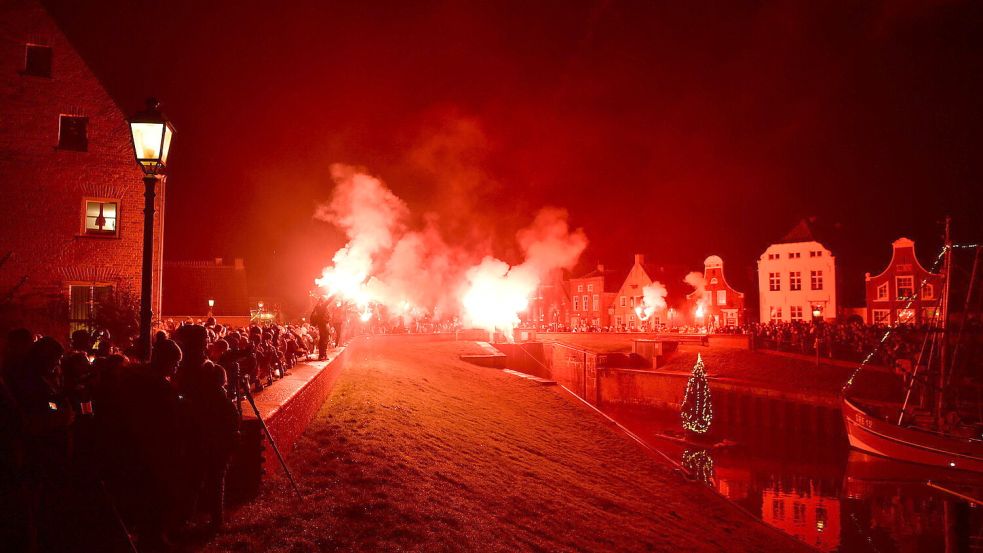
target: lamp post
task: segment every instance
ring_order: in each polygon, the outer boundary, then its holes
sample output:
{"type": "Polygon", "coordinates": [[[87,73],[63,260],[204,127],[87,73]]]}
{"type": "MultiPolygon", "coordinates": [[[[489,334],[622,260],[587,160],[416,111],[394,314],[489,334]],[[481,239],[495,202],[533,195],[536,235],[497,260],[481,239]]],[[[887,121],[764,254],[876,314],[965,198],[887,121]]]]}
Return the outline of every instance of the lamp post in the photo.
{"type": "Polygon", "coordinates": [[[130,118],[129,123],[136,161],[144,173],[145,196],[140,321],[139,351],[145,362],[149,361],[151,352],[151,336],[152,313],[151,308],[152,282],[153,241],[156,187],[158,178],[165,173],[170,144],[175,129],[159,110],[159,102],[151,97],[146,103],[146,109],[130,118]]]}
{"type": "Polygon", "coordinates": [[[822,305],[817,304],[812,307],[812,314],[815,332],[815,338],[814,347],[816,355],[816,367],[819,368],[821,364],[821,344],[822,322],[822,305]]]}
{"type": "Polygon", "coordinates": [[[208,305],[209,309],[208,312],[208,316],[211,317],[213,316],[213,309],[215,304],[215,300],[213,299],[208,299],[208,305]]]}

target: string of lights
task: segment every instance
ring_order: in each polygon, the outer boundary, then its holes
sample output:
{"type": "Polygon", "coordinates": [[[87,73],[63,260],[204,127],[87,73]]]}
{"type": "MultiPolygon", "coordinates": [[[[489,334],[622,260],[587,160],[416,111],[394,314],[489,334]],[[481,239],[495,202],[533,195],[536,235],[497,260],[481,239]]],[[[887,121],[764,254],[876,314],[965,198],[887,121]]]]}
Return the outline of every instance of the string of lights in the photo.
{"type": "MultiPolygon", "coordinates": [[[[851,388],[856,377],[880,350],[883,345],[895,330],[894,327],[888,326],[878,342],[851,374],[844,385],[841,390],[844,393],[851,388]]],[[[910,309],[925,287],[928,283],[928,276],[921,283],[918,289],[914,291],[913,295],[909,297],[904,309],[910,309]]],[[[943,246],[932,266],[929,272],[935,274],[943,260],[949,246],[943,246]]]]}
{"type": "Polygon", "coordinates": [[[683,428],[694,433],[702,434],[709,431],[713,418],[712,404],[709,385],[701,355],[699,355],[685,389],[681,412],[682,424],[683,428]]]}

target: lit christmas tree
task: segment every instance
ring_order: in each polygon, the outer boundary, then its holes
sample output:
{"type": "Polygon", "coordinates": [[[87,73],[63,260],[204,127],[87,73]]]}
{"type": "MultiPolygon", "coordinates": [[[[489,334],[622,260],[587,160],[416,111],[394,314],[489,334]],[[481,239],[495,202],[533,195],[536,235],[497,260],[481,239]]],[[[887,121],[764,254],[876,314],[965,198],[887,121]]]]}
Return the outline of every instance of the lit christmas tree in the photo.
{"type": "Polygon", "coordinates": [[[692,374],[687,383],[682,404],[681,415],[683,428],[689,431],[700,434],[708,432],[711,426],[713,415],[710,390],[702,357],[698,353],[698,358],[693,370],[692,374]]]}

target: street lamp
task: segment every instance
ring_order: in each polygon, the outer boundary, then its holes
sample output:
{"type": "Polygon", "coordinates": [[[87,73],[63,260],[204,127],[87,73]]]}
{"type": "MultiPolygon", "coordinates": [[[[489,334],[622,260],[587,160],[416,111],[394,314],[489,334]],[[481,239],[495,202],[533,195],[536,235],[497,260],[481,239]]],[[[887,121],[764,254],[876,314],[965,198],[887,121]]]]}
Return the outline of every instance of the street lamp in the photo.
{"type": "Polygon", "coordinates": [[[208,299],[208,305],[209,307],[208,316],[211,317],[213,316],[213,309],[215,304],[215,300],[213,299],[208,299]]]}
{"type": "Polygon", "coordinates": [[[153,241],[156,187],[158,176],[165,173],[170,144],[175,129],[159,110],[159,102],[151,97],[146,103],[146,109],[134,115],[129,121],[135,157],[144,174],[145,196],[140,322],[139,352],[145,361],[150,361],[151,343],[150,339],[152,318],[151,306],[152,284],[153,241]]]}
{"type": "Polygon", "coordinates": [[[817,370],[821,365],[821,355],[822,315],[823,308],[819,303],[812,306],[812,314],[815,332],[815,340],[814,345],[816,356],[816,364],[817,370]]]}

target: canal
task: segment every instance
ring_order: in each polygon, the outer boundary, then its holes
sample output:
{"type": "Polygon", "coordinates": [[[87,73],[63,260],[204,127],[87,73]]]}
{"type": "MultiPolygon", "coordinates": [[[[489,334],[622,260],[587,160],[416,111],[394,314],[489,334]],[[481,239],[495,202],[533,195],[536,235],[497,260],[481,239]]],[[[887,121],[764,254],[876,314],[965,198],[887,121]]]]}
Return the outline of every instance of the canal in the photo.
{"type": "Polygon", "coordinates": [[[816,431],[752,421],[735,424],[718,416],[714,421],[713,438],[700,445],[681,432],[678,410],[643,407],[604,406],[603,411],[647,443],[683,466],[692,476],[764,522],[825,552],[938,552],[983,551],[983,508],[927,485],[928,481],[979,498],[983,488],[983,479],[978,475],[908,464],[868,455],[849,448],[841,426],[828,423],[816,431]]]}

